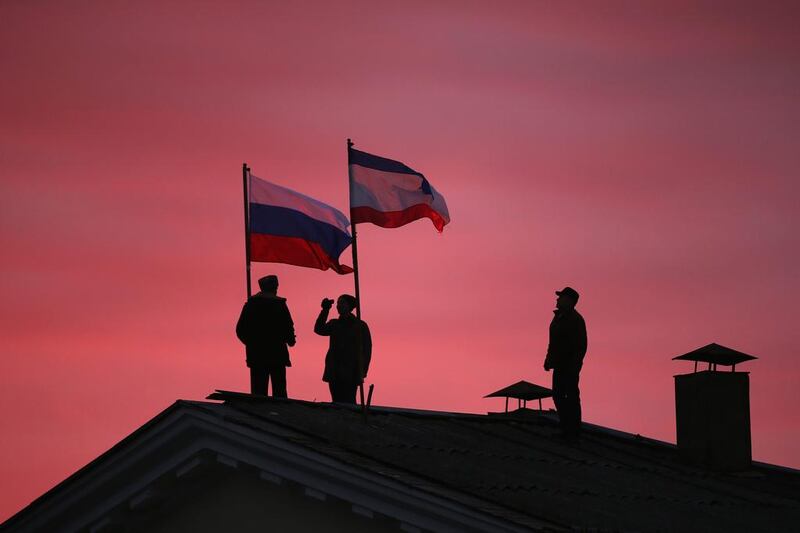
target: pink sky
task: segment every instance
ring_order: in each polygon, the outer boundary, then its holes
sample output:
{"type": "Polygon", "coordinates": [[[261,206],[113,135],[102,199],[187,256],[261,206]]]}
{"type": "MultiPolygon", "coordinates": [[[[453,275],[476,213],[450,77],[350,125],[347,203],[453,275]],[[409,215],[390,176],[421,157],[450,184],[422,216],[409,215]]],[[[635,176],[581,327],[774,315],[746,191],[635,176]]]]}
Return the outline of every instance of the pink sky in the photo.
{"type": "MultiPolygon", "coordinates": [[[[501,409],[502,402],[481,397],[521,378],[548,386],[550,376],[541,369],[555,290],[568,284],[578,289],[590,339],[582,385],[584,420],[674,442],[673,375],[692,368],[670,358],[713,341],[760,357],[741,369],[751,371],[751,410],[754,458],[800,468],[798,398],[800,333],[793,310],[800,295],[797,172],[800,163],[800,39],[797,9],[774,3],[606,4],[427,2],[380,3],[154,2],[5,2],[0,3],[0,271],[0,520],[5,519],[179,398],[199,399],[215,389],[245,390],[249,380],[234,328],[244,297],[241,163],[246,161],[256,174],[347,210],[346,137],[360,149],[400,160],[425,174],[447,200],[453,222],[439,236],[427,219],[395,230],[358,226],[364,317],[373,331],[375,350],[371,375],[377,404],[472,412],[501,409]]],[[[290,397],[328,401],[322,372],[326,341],[311,332],[321,298],[352,291],[352,277],[282,265],[256,264],[253,274],[277,273],[299,333],[288,376],[290,397]]]]}

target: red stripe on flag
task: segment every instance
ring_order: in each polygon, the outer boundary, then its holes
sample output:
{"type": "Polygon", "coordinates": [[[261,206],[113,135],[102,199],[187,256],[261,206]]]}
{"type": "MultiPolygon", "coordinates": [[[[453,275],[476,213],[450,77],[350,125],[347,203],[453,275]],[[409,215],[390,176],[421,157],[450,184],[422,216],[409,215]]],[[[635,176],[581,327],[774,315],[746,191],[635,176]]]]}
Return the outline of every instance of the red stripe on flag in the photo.
{"type": "Polygon", "coordinates": [[[339,274],[353,273],[353,269],[345,265],[341,265],[334,259],[329,257],[319,244],[299,238],[250,233],[250,260],[254,262],[267,262],[282,263],[324,270],[331,268],[339,274]]]}
{"type": "Polygon", "coordinates": [[[438,231],[442,232],[446,221],[441,215],[426,204],[418,204],[405,209],[401,211],[383,212],[370,207],[363,206],[351,208],[351,224],[362,223],[372,223],[381,227],[388,228],[394,228],[399,227],[421,218],[429,218],[438,231]]]}

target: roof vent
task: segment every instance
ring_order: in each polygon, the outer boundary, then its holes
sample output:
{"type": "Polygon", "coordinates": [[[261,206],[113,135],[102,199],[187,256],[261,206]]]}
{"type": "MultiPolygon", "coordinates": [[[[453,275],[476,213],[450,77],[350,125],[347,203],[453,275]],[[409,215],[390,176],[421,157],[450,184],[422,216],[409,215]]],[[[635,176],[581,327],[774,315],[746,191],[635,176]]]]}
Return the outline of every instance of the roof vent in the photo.
{"type": "Polygon", "coordinates": [[[540,412],[542,409],[541,399],[545,398],[552,397],[552,390],[548,388],[541,386],[523,380],[509,386],[484,396],[484,398],[497,397],[501,397],[505,398],[505,412],[508,413],[508,404],[509,398],[514,398],[518,400],[518,409],[526,408],[528,400],[538,400],[540,412]]]}
{"type": "Polygon", "coordinates": [[[747,469],[751,463],[751,443],[749,397],[749,373],[735,371],[735,365],[756,357],[713,343],[672,359],[694,361],[694,372],[675,376],[676,424],[678,449],[685,458],[694,463],[714,470],[733,471],[747,469]],[[717,365],[732,367],[730,372],[717,372],[717,365]],[[707,369],[702,371],[697,370],[698,362],[708,363],[707,369]]]}

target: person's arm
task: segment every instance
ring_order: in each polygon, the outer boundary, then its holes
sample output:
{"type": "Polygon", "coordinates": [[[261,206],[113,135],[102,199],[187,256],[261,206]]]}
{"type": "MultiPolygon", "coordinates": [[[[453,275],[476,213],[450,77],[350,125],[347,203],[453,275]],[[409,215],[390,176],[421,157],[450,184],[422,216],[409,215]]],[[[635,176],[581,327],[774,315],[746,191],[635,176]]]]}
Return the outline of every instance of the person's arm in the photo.
{"type": "Polygon", "coordinates": [[[293,321],[287,304],[284,301],[284,306],[286,311],[287,323],[287,345],[291,347],[296,344],[296,338],[293,321]]]}
{"type": "Polygon", "coordinates": [[[552,347],[552,323],[547,334],[549,334],[547,350],[543,366],[545,371],[550,371],[553,367],[553,357],[551,349],[552,347]]]}
{"type": "Polygon", "coordinates": [[[583,360],[587,351],[588,342],[587,335],[586,327],[584,319],[581,316],[578,321],[577,330],[577,344],[576,349],[578,357],[578,360],[581,364],[583,360]]]}
{"type": "Polygon", "coordinates": [[[369,368],[371,360],[372,346],[371,334],[368,325],[362,321],[362,337],[363,369],[363,374],[362,378],[366,378],[369,368]]]}
{"type": "Polygon", "coordinates": [[[236,325],[236,334],[238,338],[243,344],[247,344],[249,336],[250,331],[250,327],[249,312],[248,302],[246,302],[243,307],[236,325]]]}
{"type": "Polygon", "coordinates": [[[323,299],[321,306],[321,310],[316,320],[314,328],[315,333],[322,336],[330,336],[332,332],[332,325],[333,321],[328,322],[328,316],[333,300],[323,299]]]}

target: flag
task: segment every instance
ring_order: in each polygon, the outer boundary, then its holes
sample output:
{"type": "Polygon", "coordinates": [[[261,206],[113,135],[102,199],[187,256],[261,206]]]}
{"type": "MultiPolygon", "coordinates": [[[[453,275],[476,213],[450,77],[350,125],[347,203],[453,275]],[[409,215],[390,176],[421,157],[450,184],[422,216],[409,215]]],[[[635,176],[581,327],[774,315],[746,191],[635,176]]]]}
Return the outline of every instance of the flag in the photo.
{"type": "Polygon", "coordinates": [[[325,270],[331,268],[340,274],[352,273],[352,268],[338,263],[339,256],[352,240],[348,231],[349,221],[345,215],[331,206],[292,190],[249,175],[249,230],[250,260],[256,262],[276,262],[325,270]]]}
{"type": "Polygon", "coordinates": [[[387,228],[396,228],[421,218],[429,218],[440,233],[450,220],[444,197],[433,188],[424,175],[399,162],[350,148],[348,152],[350,184],[351,224],[368,222],[387,228]]]}

